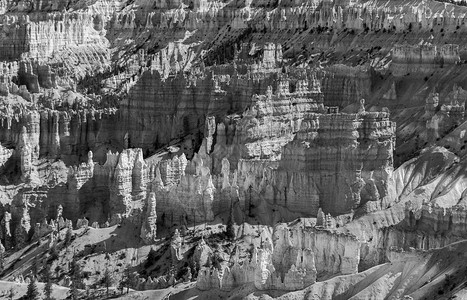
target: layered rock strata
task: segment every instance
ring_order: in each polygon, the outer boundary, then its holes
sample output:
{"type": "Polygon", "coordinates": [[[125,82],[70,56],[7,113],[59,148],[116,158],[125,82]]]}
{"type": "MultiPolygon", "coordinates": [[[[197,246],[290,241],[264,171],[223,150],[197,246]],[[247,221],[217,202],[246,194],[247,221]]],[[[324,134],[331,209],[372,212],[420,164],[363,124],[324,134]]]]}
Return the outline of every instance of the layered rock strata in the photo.
{"type": "Polygon", "coordinates": [[[217,126],[217,142],[211,155],[214,159],[214,165],[216,169],[216,158],[227,155],[232,166],[239,160],[235,177],[239,181],[233,185],[238,186],[241,200],[246,201],[253,196],[256,206],[260,200],[284,207],[290,210],[316,216],[320,207],[327,213],[335,215],[344,214],[363,206],[370,210],[387,206],[394,197],[391,187],[392,163],[392,151],[394,147],[394,123],[390,121],[388,113],[365,112],[363,108],[359,113],[350,114],[333,112],[318,105],[315,113],[309,108],[294,116],[288,117],[286,123],[279,113],[278,102],[258,97],[254,106],[244,114],[243,119],[237,121],[232,129],[227,130],[223,122],[217,126]],[[263,140],[257,137],[264,135],[264,130],[267,134],[272,131],[281,138],[276,140],[272,137],[263,140]],[[234,141],[240,141],[229,145],[224,136],[234,130],[234,141]],[[268,130],[277,126],[277,130],[268,130]],[[276,144],[270,143],[271,138],[276,144]]]}
{"type": "Polygon", "coordinates": [[[395,45],[392,51],[392,61],[390,69],[393,75],[397,77],[409,74],[413,74],[417,76],[425,76],[435,71],[440,68],[458,63],[460,62],[459,49],[459,45],[442,45],[440,48],[429,43],[422,45],[395,45]]]}

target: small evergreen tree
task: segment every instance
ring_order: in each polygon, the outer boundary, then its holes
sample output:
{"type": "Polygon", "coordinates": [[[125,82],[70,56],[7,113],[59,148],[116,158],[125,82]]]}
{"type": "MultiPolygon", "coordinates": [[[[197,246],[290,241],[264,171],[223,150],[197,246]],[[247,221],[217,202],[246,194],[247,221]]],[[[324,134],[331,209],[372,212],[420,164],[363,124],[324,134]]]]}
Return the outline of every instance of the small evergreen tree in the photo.
{"type": "Polygon", "coordinates": [[[230,213],[229,218],[227,222],[226,230],[226,234],[227,238],[231,239],[231,240],[235,238],[236,235],[234,226],[235,220],[234,221],[233,206],[233,202],[231,201],[230,209],[230,213]]]}
{"type": "Polygon", "coordinates": [[[119,287],[121,287],[123,292],[124,287],[125,288],[127,289],[126,293],[128,294],[129,293],[129,289],[133,282],[134,278],[134,277],[131,271],[130,265],[127,265],[124,271],[119,287]]]}
{"type": "Polygon", "coordinates": [[[45,300],[53,300],[52,293],[52,288],[51,273],[50,266],[47,266],[45,270],[44,277],[45,286],[44,287],[44,292],[45,300]]]}
{"type": "Polygon", "coordinates": [[[252,210],[251,212],[252,206],[252,193],[253,189],[251,185],[250,185],[248,189],[248,193],[249,195],[248,200],[249,198],[248,205],[247,203],[246,207],[248,210],[248,215],[249,217],[253,217],[252,214],[252,210]]]}
{"type": "Polygon", "coordinates": [[[56,274],[56,277],[59,277],[61,269],[60,265],[57,265],[54,270],[56,274]]]}
{"type": "Polygon", "coordinates": [[[123,292],[125,288],[125,284],[123,280],[122,280],[119,282],[118,289],[119,290],[121,295],[123,295],[123,292]]]}
{"type": "Polygon", "coordinates": [[[11,300],[13,300],[14,297],[16,293],[13,287],[10,287],[8,294],[8,298],[11,300]]]}
{"type": "Polygon", "coordinates": [[[106,268],[103,275],[102,281],[103,285],[106,287],[106,291],[107,299],[109,296],[109,287],[112,286],[114,280],[113,277],[108,268],[106,268]]]}
{"type": "Polygon", "coordinates": [[[73,260],[70,264],[70,272],[72,283],[76,288],[77,289],[84,289],[85,285],[83,281],[82,271],[80,266],[75,256],[73,256],[73,260]]]}
{"type": "Polygon", "coordinates": [[[25,298],[28,300],[39,300],[39,293],[37,288],[36,281],[34,277],[32,277],[29,283],[27,288],[27,292],[25,298]]]}
{"type": "Polygon", "coordinates": [[[78,300],[79,298],[79,288],[84,288],[84,284],[82,279],[82,275],[81,268],[75,256],[73,256],[73,260],[70,264],[71,284],[69,292],[72,300],[78,300]]]}
{"type": "Polygon", "coordinates": [[[78,289],[77,284],[74,280],[73,282],[72,280],[69,292],[70,296],[72,300],[78,300],[79,298],[79,293],[78,289]]]}
{"type": "Polygon", "coordinates": [[[56,244],[53,244],[49,251],[50,257],[50,258],[52,261],[58,258],[59,256],[59,254],[56,244]]]}
{"type": "Polygon", "coordinates": [[[192,273],[192,277],[191,275],[192,280],[196,280],[197,276],[198,276],[199,268],[199,263],[192,263],[190,268],[192,273]]]}
{"type": "Polygon", "coordinates": [[[221,269],[221,263],[223,260],[221,256],[216,252],[210,257],[211,259],[211,266],[219,270],[221,269]]]}

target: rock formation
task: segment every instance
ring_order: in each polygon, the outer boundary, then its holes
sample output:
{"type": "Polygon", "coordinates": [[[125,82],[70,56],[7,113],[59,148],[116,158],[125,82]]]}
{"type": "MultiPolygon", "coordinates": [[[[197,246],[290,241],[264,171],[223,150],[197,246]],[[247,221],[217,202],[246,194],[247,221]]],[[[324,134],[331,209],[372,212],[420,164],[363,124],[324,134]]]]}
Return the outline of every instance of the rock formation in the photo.
{"type": "Polygon", "coordinates": [[[147,200],[146,213],[141,230],[141,237],[145,242],[149,243],[155,240],[157,231],[157,223],[156,204],[156,200],[155,193],[149,193],[147,200]]]}
{"type": "MultiPolygon", "coordinates": [[[[436,290],[428,275],[409,279],[401,274],[405,261],[417,274],[429,271],[439,248],[465,239],[465,149],[466,56],[465,41],[467,8],[461,3],[442,3],[431,0],[409,1],[220,1],[216,0],[52,1],[1,1],[0,13],[0,255],[10,255],[3,280],[28,274],[13,263],[23,250],[39,255],[41,242],[47,239],[51,249],[60,248],[59,230],[72,227],[87,234],[76,235],[77,241],[114,231],[101,248],[80,249],[79,241],[74,246],[86,265],[90,284],[98,280],[88,257],[93,250],[106,252],[108,264],[115,264],[111,254],[130,248],[128,256],[118,253],[120,263],[142,270],[141,258],[150,246],[157,252],[157,262],[149,262],[131,285],[136,289],[164,288],[197,277],[198,292],[219,289],[226,295],[244,285],[259,290],[297,291],[297,298],[314,297],[368,298],[379,291],[386,297],[402,298],[406,294],[421,298],[436,290]],[[234,238],[224,238],[227,218],[236,218],[234,238]],[[254,235],[249,225],[257,225],[260,232],[254,235]]],[[[449,278],[444,297],[462,285],[449,278]]],[[[72,258],[61,252],[64,262],[72,258]]],[[[70,275],[58,272],[56,279],[70,275]]],[[[453,261],[442,260],[449,267],[453,261]]]]}
{"type": "Polygon", "coordinates": [[[419,76],[424,76],[435,71],[438,68],[442,68],[447,65],[454,64],[460,62],[459,49],[459,45],[444,45],[438,48],[437,46],[429,43],[422,45],[396,45],[392,51],[392,61],[390,69],[394,76],[403,76],[407,74],[413,73],[419,76]]]}
{"type": "Polygon", "coordinates": [[[198,276],[197,287],[202,290],[216,288],[230,290],[248,283],[253,283],[259,289],[300,290],[315,282],[317,276],[328,276],[332,274],[351,274],[356,273],[359,260],[360,244],[354,236],[337,235],[330,239],[331,234],[325,231],[297,227],[291,232],[286,226],[280,225],[274,228],[273,239],[273,244],[265,242],[259,250],[255,248],[251,260],[240,263],[237,256],[233,261],[233,265],[220,271],[216,269],[202,268],[198,276]],[[335,257],[331,261],[328,257],[335,257]],[[339,245],[345,245],[342,249],[339,245]]]}

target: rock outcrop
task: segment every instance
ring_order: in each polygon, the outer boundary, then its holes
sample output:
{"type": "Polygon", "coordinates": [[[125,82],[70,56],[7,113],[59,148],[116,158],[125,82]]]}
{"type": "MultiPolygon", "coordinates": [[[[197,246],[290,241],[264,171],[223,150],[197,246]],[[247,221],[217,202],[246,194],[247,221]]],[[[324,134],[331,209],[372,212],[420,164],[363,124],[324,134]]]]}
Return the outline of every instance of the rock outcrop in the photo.
{"type": "Polygon", "coordinates": [[[231,290],[244,284],[253,283],[257,289],[264,290],[272,289],[285,290],[300,290],[312,284],[316,281],[317,276],[327,276],[339,274],[353,274],[357,272],[359,257],[360,245],[357,239],[351,235],[334,235],[330,232],[318,229],[296,226],[291,230],[283,225],[279,225],[274,228],[272,245],[266,238],[259,250],[255,248],[250,260],[240,262],[238,257],[234,257],[232,266],[219,271],[215,268],[201,268],[197,283],[197,288],[203,290],[217,288],[225,290],[231,290]]]}
{"type": "Polygon", "coordinates": [[[458,291],[448,291],[445,287],[456,285],[464,281],[461,274],[466,267],[460,262],[466,247],[465,242],[461,242],[443,248],[425,252],[410,251],[398,253],[391,262],[386,263],[357,274],[336,277],[317,283],[299,291],[286,293],[276,299],[307,299],[310,294],[320,299],[351,298],[361,299],[370,298],[377,294],[385,298],[398,298],[412,299],[458,293],[458,291]],[[441,264],[444,268],[442,274],[438,273],[441,264]],[[403,271],[408,269],[412,271],[408,273],[403,271]],[[368,281],[374,282],[369,286],[368,281]]]}

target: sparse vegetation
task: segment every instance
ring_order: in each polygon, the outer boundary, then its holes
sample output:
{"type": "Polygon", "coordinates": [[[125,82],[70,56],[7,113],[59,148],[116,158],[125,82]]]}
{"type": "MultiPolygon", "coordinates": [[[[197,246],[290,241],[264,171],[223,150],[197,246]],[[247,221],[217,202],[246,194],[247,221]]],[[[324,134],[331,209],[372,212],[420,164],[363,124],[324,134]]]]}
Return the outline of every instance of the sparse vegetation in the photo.
{"type": "Polygon", "coordinates": [[[128,293],[130,288],[133,284],[135,279],[133,273],[132,274],[130,265],[127,265],[123,273],[123,275],[119,285],[119,289],[120,287],[122,292],[123,292],[123,289],[126,288],[126,293],[128,293]]]}
{"type": "MultiPolygon", "coordinates": [[[[352,3],[289,1],[218,1],[142,1],[128,0],[117,3],[97,3],[87,17],[89,0],[42,6],[34,1],[7,1],[4,11],[0,109],[2,121],[0,153],[2,212],[1,232],[5,247],[5,285],[14,284],[9,294],[2,290],[0,297],[37,299],[41,291],[47,300],[69,293],[69,299],[103,299],[135,289],[164,288],[171,291],[186,285],[177,283],[203,277],[198,283],[219,287],[216,275],[222,276],[223,287],[236,287],[234,293],[251,292],[259,273],[266,285],[306,285],[307,293],[314,294],[314,279],[337,281],[324,287],[341,286],[338,281],[380,275],[388,269],[402,296],[407,268],[415,279],[421,272],[437,278],[430,293],[447,295],[459,285],[454,264],[420,272],[409,256],[404,270],[388,247],[432,249],[463,237],[465,191],[465,146],[455,144],[464,138],[467,95],[464,67],[458,64],[467,57],[463,40],[465,8],[428,1],[412,10],[408,3],[352,3]],[[420,167],[406,164],[408,157],[417,159],[426,148],[450,150],[420,167]],[[430,88],[439,91],[439,106],[425,100],[430,88]],[[390,259],[391,263],[372,273],[363,271],[390,259]],[[157,206],[146,196],[157,191],[157,206]],[[394,157],[400,156],[401,168],[394,168],[394,157]],[[249,288],[237,288],[245,277],[249,288]],[[453,124],[454,134],[446,137],[445,132],[453,124]],[[436,172],[447,174],[438,180],[436,172]],[[176,228],[182,235],[170,235],[176,228]],[[459,210],[446,211],[455,204],[459,210]]],[[[341,295],[371,290],[357,282],[341,295]]],[[[364,280],[379,283],[378,292],[384,293],[385,279],[364,280]]],[[[439,0],[465,6],[466,0],[439,0]]],[[[252,296],[265,298],[258,288],[252,296]]],[[[289,287],[269,294],[285,294],[289,287]]],[[[199,299],[217,299],[204,293],[199,299]]],[[[235,294],[224,298],[243,298],[235,294]]]]}
{"type": "Polygon", "coordinates": [[[85,285],[83,281],[82,272],[81,268],[75,256],[73,256],[73,260],[70,264],[70,274],[71,282],[70,291],[70,295],[73,300],[78,299],[79,299],[79,293],[78,289],[84,289],[85,285]]]}
{"type": "Polygon", "coordinates": [[[44,283],[45,281],[44,292],[45,300],[53,300],[52,293],[52,281],[51,277],[52,275],[50,270],[50,266],[47,266],[44,273],[44,283]]]}
{"type": "Polygon", "coordinates": [[[9,300],[13,300],[15,295],[16,295],[16,292],[13,287],[10,287],[10,288],[8,292],[8,296],[9,300]]]}
{"type": "Polygon", "coordinates": [[[102,284],[105,286],[106,290],[106,295],[108,299],[109,296],[109,289],[112,285],[114,281],[114,279],[108,268],[106,268],[104,272],[102,280],[102,284]]]}
{"type": "Polygon", "coordinates": [[[234,226],[235,222],[234,214],[233,209],[233,203],[231,202],[229,217],[226,228],[226,235],[230,240],[234,239],[236,235],[234,226]]]}
{"type": "Polygon", "coordinates": [[[59,253],[57,247],[58,246],[54,243],[50,249],[49,252],[49,256],[50,254],[49,258],[51,261],[55,260],[59,257],[59,253]]]}
{"type": "Polygon", "coordinates": [[[27,288],[27,292],[25,298],[27,300],[38,300],[40,299],[35,277],[31,277],[31,278],[27,288]]]}

